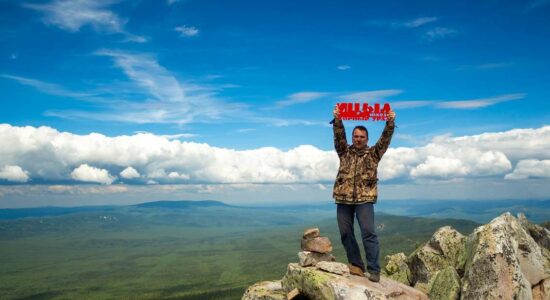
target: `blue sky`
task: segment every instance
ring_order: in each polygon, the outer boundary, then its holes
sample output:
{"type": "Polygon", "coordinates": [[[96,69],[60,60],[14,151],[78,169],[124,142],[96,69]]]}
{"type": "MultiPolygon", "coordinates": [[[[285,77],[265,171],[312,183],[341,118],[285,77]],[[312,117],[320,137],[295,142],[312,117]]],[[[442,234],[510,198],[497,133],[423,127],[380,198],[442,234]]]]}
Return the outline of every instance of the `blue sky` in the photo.
{"type": "MultiPolygon", "coordinates": [[[[542,198],[549,193],[546,183],[550,177],[549,132],[550,106],[548,102],[550,1],[419,1],[352,1],[346,2],[320,1],[0,1],[0,76],[3,152],[0,161],[0,206],[73,205],[103,203],[124,203],[161,198],[218,199],[231,202],[258,202],[330,201],[331,183],[338,163],[332,151],[331,110],[338,101],[391,103],[397,114],[398,126],[381,177],[388,198],[453,198],[457,199],[542,198]],[[511,190],[483,194],[491,184],[509,186],[511,190]],[[97,147],[114,150],[100,155],[97,147]],[[484,182],[470,193],[463,190],[484,182]],[[412,158],[403,161],[405,151],[412,158]]],[[[367,122],[372,144],[379,135],[384,123],[367,122]]],[[[346,121],[348,128],[359,123],[346,121]]]]}

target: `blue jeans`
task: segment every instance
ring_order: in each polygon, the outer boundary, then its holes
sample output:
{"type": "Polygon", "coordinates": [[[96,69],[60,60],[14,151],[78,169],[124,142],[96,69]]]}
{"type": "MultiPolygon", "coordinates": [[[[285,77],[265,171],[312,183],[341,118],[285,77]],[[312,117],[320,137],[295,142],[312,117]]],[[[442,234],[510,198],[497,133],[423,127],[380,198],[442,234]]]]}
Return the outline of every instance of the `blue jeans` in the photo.
{"type": "Polygon", "coordinates": [[[374,219],[374,208],[372,202],[358,205],[337,204],[337,220],[342,243],[346,251],[348,262],[353,265],[360,267],[364,272],[365,266],[361,257],[361,253],[354,234],[354,215],[356,215],[361,233],[362,240],[366,255],[367,265],[368,272],[380,273],[379,258],[379,245],[377,236],[375,232],[374,219]]]}

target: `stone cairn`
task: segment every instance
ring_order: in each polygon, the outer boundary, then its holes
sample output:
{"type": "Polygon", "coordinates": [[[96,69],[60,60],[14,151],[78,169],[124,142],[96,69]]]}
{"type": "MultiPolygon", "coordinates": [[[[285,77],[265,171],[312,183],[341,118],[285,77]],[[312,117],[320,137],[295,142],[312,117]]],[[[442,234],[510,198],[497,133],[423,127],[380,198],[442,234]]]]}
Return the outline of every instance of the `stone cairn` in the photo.
{"type": "Polygon", "coordinates": [[[304,231],[301,241],[301,250],[298,254],[299,262],[300,266],[304,267],[311,266],[316,266],[320,262],[335,262],[335,257],[331,253],[333,249],[332,244],[329,238],[320,236],[320,230],[317,228],[309,228],[304,231]]]}

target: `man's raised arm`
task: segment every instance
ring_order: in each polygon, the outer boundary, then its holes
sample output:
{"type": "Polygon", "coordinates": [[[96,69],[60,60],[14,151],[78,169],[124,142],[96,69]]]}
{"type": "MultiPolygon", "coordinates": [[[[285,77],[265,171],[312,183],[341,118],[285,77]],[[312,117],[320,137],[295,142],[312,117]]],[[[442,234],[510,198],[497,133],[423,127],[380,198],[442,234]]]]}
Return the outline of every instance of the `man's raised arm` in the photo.
{"type": "Polygon", "coordinates": [[[344,126],[342,120],[340,119],[338,106],[335,106],[334,111],[333,109],[334,120],[331,122],[333,125],[334,141],[335,149],[338,155],[341,156],[344,154],[348,146],[346,138],[346,135],[344,126]]]}
{"type": "Polygon", "coordinates": [[[381,160],[382,157],[388,148],[389,147],[394,130],[395,126],[395,112],[392,111],[388,113],[388,119],[385,127],[380,138],[374,146],[375,154],[376,155],[378,160],[381,160]]]}

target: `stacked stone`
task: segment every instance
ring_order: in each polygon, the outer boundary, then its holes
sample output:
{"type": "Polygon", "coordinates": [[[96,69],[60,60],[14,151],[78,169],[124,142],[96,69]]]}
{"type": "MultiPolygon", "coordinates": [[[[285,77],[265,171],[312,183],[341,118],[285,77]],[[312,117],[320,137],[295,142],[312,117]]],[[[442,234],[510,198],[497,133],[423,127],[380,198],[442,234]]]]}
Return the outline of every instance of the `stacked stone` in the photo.
{"type": "Polygon", "coordinates": [[[331,253],[333,249],[331,242],[328,237],[321,237],[320,234],[319,228],[309,228],[304,231],[301,242],[301,247],[302,251],[298,253],[299,261],[300,266],[304,267],[309,266],[316,266],[320,262],[335,262],[335,257],[331,253]]]}

